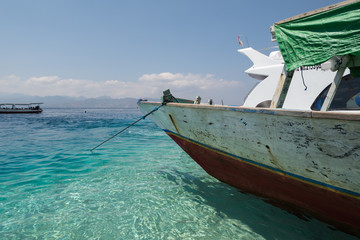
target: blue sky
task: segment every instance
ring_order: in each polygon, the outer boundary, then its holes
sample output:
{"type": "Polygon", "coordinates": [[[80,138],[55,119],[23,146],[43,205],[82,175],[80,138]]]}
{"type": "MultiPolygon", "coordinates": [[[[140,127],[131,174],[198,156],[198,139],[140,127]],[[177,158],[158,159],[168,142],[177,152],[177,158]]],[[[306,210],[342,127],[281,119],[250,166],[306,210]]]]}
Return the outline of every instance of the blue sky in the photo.
{"type": "Polygon", "coordinates": [[[263,1],[217,0],[200,1],[196,0],[106,0],[101,1],[87,0],[0,0],[0,94],[14,93],[38,96],[77,96],[92,97],[107,96],[115,98],[131,97],[138,98],[159,98],[163,90],[170,88],[175,96],[193,98],[199,95],[205,100],[212,98],[217,102],[223,100],[229,104],[239,104],[256,81],[249,78],[242,72],[251,66],[251,62],[236,51],[239,47],[237,40],[239,34],[246,43],[245,36],[253,49],[261,49],[277,45],[270,41],[269,27],[275,22],[302,13],[339,2],[331,0],[306,0],[293,2],[282,0],[263,1]]]}

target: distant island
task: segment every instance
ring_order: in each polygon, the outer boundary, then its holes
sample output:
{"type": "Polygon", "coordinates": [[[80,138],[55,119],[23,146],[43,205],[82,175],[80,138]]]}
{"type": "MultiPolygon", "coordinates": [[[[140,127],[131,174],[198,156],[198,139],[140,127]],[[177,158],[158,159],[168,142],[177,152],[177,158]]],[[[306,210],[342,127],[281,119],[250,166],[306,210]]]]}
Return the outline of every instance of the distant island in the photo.
{"type": "MultiPolygon", "coordinates": [[[[114,99],[106,96],[102,97],[94,98],[76,97],[56,96],[41,97],[35,96],[31,96],[16,94],[6,94],[2,93],[0,96],[0,103],[11,102],[15,103],[38,102],[43,102],[42,108],[104,108],[125,109],[137,108],[137,104],[138,99],[134,98],[128,98],[114,99]]],[[[151,100],[157,100],[155,99],[148,99],[151,100]]]]}

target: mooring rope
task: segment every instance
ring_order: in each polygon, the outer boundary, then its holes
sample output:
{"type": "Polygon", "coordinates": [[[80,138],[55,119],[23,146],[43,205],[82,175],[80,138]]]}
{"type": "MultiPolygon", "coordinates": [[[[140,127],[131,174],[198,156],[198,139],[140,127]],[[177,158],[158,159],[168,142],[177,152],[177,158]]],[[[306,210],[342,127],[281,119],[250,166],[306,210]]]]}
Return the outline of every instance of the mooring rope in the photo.
{"type": "Polygon", "coordinates": [[[167,104],[164,101],[160,106],[156,107],[151,111],[134,122],[117,133],[101,143],[95,147],[90,150],[91,152],[102,145],[110,140],[123,132],[127,129],[134,125],[138,122],[144,119],[151,114],[159,109],[163,106],[167,104]]]}
{"type": "Polygon", "coordinates": [[[303,68],[301,65],[300,70],[302,79],[303,83],[303,84],[305,88],[304,90],[306,91],[307,89],[307,84],[306,86],[303,74],[303,68]]]}

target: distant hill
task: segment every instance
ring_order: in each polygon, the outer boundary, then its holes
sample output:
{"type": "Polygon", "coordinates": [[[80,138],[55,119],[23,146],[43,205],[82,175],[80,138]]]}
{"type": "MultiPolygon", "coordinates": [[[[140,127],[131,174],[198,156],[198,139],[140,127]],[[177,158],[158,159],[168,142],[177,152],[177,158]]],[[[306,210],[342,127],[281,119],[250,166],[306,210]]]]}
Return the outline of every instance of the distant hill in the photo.
{"type": "MultiPolygon", "coordinates": [[[[41,102],[43,103],[42,108],[136,108],[138,99],[134,98],[129,98],[115,99],[108,97],[91,98],[79,97],[52,96],[44,97],[31,96],[16,94],[12,94],[0,93],[0,103],[22,103],[41,102]]],[[[154,100],[153,98],[148,100],[154,100]]]]}
{"type": "Polygon", "coordinates": [[[52,108],[123,108],[135,108],[137,107],[136,102],[137,104],[138,99],[132,98],[117,99],[107,98],[91,98],[89,99],[78,100],[67,102],[47,103],[46,104],[44,100],[44,104],[43,107],[52,108]]]}

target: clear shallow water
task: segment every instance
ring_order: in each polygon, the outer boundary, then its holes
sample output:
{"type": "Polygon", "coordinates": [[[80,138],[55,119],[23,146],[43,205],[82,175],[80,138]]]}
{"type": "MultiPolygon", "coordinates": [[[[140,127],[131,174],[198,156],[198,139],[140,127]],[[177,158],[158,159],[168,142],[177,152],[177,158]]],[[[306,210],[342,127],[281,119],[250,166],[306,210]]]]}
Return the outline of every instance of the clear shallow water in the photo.
{"type": "Polygon", "coordinates": [[[142,121],[125,132],[91,153],[89,150],[142,116],[137,110],[119,110],[97,109],[77,109],[46,109],[42,114],[8,115],[0,115],[0,239],[358,239],[344,233],[330,229],[328,225],[313,219],[306,221],[270,205],[255,197],[241,193],[209,176],[194,162],[160,129],[148,120],[142,121]]]}

